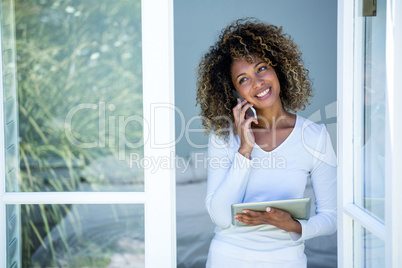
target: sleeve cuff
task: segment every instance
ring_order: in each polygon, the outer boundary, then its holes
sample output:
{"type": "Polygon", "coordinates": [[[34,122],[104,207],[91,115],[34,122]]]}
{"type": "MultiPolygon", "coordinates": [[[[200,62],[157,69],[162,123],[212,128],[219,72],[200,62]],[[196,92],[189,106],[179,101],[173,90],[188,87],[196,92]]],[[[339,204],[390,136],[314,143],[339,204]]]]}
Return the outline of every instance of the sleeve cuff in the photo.
{"type": "Polygon", "coordinates": [[[289,235],[291,239],[292,240],[296,242],[297,241],[301,238],[301,234],[294,232],[289,232],[289,235]]]}
{"type": "Polygon", "coordinates": [[[297,220],[301,225],[302,229],[302,233],[301,234],[296,232],[289,232],[289,236],[291,239],[291,240],[296,242],[296,241],[300,240],[303,236],[303,230],[305,230],[305,226],[306,220],[297,220]]]}
{"type": "Polygon", "coordinates": [[[238,152],[235,153],[234,164],[233,162],[235,169],[243,168],[250,169],[248,168],[252,167],[253,160],[251,159],[249,159],[238,152]]]}

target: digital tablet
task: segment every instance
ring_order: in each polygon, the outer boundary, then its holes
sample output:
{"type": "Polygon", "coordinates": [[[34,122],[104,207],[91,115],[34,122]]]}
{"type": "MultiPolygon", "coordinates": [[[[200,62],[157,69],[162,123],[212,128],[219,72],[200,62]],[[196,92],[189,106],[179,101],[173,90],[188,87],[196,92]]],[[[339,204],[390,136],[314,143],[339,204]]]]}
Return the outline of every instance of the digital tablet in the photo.
{"type": "Polygon", "coordinates": [[[296,199],[280,200],[260,202],[250,203],[246,203],[232,204],[231,208],[232,210],[232,224],[235,226],[247,226],[239,221],[235,221],[235,215],[240,213],[245,214],[243,211],[244,209],[255,211],[265,211],[267,206],[274,208],[280,209],[289,212],[294,219],[300,219],[307,220],[310,215],[310,198],[304,198],[300,199],[296,199]]]}

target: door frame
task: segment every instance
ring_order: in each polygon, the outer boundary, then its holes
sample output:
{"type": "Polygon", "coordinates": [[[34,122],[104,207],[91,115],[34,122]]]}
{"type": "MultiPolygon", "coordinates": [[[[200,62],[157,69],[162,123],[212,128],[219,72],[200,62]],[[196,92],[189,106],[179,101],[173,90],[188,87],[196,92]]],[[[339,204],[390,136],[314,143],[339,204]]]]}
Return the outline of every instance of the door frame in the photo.
{"type": "Polygon", "coordinates": [[[338,0],[338,56],[337,77],[338,107],[338,208],[338,267],[354,267],[354,255],[360,252],[354,252],[353,242],[354,238],[354,223],[357,223],[384,241],[385,245],[385,255],[386,267],[400,267],[402,263],[402,243],[402,229],[402,214],[398,212],[402,210],[402,183],[400,179],[402,172],[402,142],[399,138],[402,131],[402,122],[399,118],[402,114],[402,107],[401,103],[402,97],[402,66],[397,63],[402,61],[402,51],[396,48],[402,47],[402,2],[395,0],[387,0],[386,33],[386,73],[387,77],[385,138],[386,136],[385,159],[385,222],[380,222],[354,203],[354,159],[353,155],[354,141],[354,107],[355,103],[354,98],[354,44],[354,1],[344,0],[338,0]]]}

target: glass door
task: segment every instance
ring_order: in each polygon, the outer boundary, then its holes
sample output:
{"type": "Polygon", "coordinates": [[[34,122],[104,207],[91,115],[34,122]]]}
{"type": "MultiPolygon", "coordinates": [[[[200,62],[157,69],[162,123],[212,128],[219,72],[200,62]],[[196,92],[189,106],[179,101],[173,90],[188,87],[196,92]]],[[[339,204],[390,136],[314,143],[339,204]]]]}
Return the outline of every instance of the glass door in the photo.
{"type": "Polygon", "coordinates": [[[174,154],[174,115],[165,103],[173,105],[173,24],[172,1],[152,0],[120,0],[116,1],[100,0],[78,1],[71,0],[39,1],[3,0],[1,4],[1,33],[2,69],[0,124],[5,129],[0,135],[0,177],[1,195],[0,222],[1,232],[6,234],[0,241],[0,267],[146,267],[175,267],[174,166],[156,164],[150,169],[149,163],[169,162],[174,154]]]}
{"type": "Polygon", "coordinates": [[[395,12],[400,5],[391,0],[380,0],[374,1],[357,0],[353,1],[340,1],[338,7],[338,74],[339,122],[338,135],[339,139],[338,197],[339,217],[338,234],[338,255],[340,267],[399,267],[402,263],[400,255],[401,247],[399,242],[402,238],[398,225],[402,219],[400,212],[401,202],[400,194],[401,189],[400,178],[401,167],[400,162],[402,145],[394,138],[399,136],[402,130],[399,122],[394,119],[400,117],[400,104],[395,105],[395,96],[399,95],[401,83],[395,76],[402,69],[395,63],[398,56],[396,48],[402,45],[401,39],[396,37],[401,28],[401,13],[395,12]]]}
{"type": "Polygon", "coordinates": [[[365,217],[374,223],[363,225],[357,221],[354,222],[354,255],[354,267],[385,267],[385,212],[385,121],[385,96],[387,88],[386,81],[386,64],[385,60],[386,46],[386,0],[377,0],[376,5],[368,4],[364,1],[356,1],[354,19],[355,23],[354,34],[354,52],[355,56],[354,63],[354,129],[354,205],[364,213],[365,217]]]}

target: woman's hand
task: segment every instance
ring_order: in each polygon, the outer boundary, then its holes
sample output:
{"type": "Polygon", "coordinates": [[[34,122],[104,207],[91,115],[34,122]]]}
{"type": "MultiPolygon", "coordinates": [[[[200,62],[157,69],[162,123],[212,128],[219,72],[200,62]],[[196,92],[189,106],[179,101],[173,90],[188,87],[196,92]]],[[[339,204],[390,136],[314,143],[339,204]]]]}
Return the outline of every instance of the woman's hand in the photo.
{"type": "Polygon", "coordinates": [[[295,232],[301,234],[302,230],[301,225],[298,221],[294,220],[289,213],[283,210],[278,209],[269,207],[267,207],[265,212],[259,212],[248,210],[243,210],[244,214],[236,214],[235,216],[236,220],[248,225],[254,225],[269,224],[275,226],[288,232],[295,232]]]}
{"type": "Polygon", "coordinates": [[[247,102],[247,100],[240,101],[240,99],[237,99],[238,103],[233,109],[234,121],[234,126],[240,139],[241,143],[239,150],[238,149],[239,153],[248,158],[250,158],[251,152],[254,146],[255,142],[255,138],[253,133],[251,129],[251,122],[258,124],[258,120],[253,117],[246,117],[246,112],[248,108],[252,107],[252,104],[247,102]]]}

